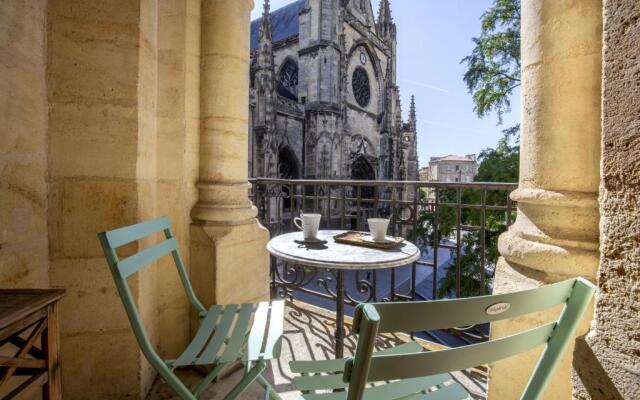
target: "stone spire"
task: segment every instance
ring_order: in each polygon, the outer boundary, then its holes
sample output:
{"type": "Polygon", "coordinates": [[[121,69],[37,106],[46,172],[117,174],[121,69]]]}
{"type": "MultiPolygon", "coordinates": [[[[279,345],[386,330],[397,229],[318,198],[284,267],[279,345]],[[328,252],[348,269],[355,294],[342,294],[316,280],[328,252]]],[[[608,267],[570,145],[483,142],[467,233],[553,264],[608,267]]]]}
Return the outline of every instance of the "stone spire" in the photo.
{"type": "Polygon", "coordinates": [[[390,5],[390,0],[381,0],[380,5],[376,27],[377,27],[378,35],[382,38],[388,41],[391,40],[395,40],[396,36],[396,27],[392,17],[390,5]]]}
{"type": "Polygon", "coordinates": [[[408,153],[407,178],[410,180],[418,180],[418,166],[417,143],[417,118],[415,100],[415,96],[412,94],[409,115],[409,133],[410,137],[408,153]]]}
{"type": "Polygon", "coordinates": [[[388,0],[382,0],[380,3],[379,7],[378,18],[378,24],[392,23],[393,21],[391,13],[390,5],[390,1],[388,0]]]}
{"type": "Polygon", "coordinates": [[[409,115],[409,121],[408,121],[411,128],[411,131],[414,132],[416,131],[417,121],[416,113],[415,96],[413,95],[412,94],[411,99],[409,115]]]}
{"type": "Polygon", "coordinates": [[[264,0],[263,12],[260,24],[258,46],[256,52],[255,77],[254,78],[257,95],[257,114],[254,122],[259,129],[258,140],[261,158],[257,162],[264,165],[264,170],[259,174],[266,177],[274,177],[277,169],[277,150],[275,120],[275,101],[276,97],[275,90],[276,86],[272,37],[272,25],[269,0],[264,0]]]}
{"type": "Polygon", "coordinates": [[[270,4],[270,0],[264,0],[260,34],[261,38],[265,33],[269,35],[269,39],[271,39],[271,27],[270,4]]]}
{"type": "Polygon", "coordinates": [[[259,38],[257,64],[259,68],[271,67],[273,64],[272,37],[272,24],[270,12],[270,4],[269,0],[264,0],[263,12],[261,20],[261,24],[259,30],[259,38]]]}

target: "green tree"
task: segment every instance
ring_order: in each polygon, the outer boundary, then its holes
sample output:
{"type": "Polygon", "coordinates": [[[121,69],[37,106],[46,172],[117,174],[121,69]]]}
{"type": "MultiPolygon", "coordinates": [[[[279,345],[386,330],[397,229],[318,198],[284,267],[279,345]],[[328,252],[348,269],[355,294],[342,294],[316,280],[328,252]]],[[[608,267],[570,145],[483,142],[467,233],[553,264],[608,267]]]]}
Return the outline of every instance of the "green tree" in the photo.
{"type": "MultiPolygon", "coordinates": [[[[507,214],[503,212],[486,212],[485,214],[484,229],[484,261],[482,257],[482,238],[478,230],[466,232],[461,241],[462,249],[460,259],[460,295],[464,297],[480,295],[484,284],[484,293],[489,293],[492,276],[486,272],[482,282],[482,270],[487,267],[490,271],[494,269],[499,255],[497,248],[498,236],[507,229],[507,214]]],[[[479,156],[480,163],[476,181],[483,182],[517,182],[519,171],[519,146],[510,144],[510,137],[506,135],[499,142],[496,148],[489,148],[482,151],[479,156]]],[[[455,253],[450,266],[446,271],[445,275],[439,282],[438,297],[444,297],[455,294],[457,277],[456,264],[456,258],[455,253]]],[[[445,210],[440,218],[445,222],[440,230],[440,238],[452,233],[455,227],[456,217],[453,210],[445,210]]],[[[464,209],[461,214],[461,224],[471,226],[481,226],[482,222],[480,214],[477,210],[464,209]]],[[[486,205],[506,205],[507,197],[506,191],[487,190],[485,200],[486,205]]],[[[472,205],[477,205],[482,203],[480,190],[470,189],[462,191],[461,200],[463,204],[472,205]]],[[[439,201],[455,202],[455,197],[450,194],[439,201]]],[[[434,217],[423,217],[424,221],[430,222],[434,217]]],[[[511,216],[511,220],[515,220],[515,210],[511,216]]]]}
{"type": "MultiPolygon", "coordinates": [[[[468,64],[463,78],[474,100],[474,110],[480,119],[494,112],[498,117],[498,125],[502,124],[504,114],[511,111],[511,96],[520,83],[520,0],[494,0],[492,5],[481,17],[481,35],[472,39],[475,45],[472,53],[460,62],[468,64]]],[[[494,269],[498,258],[497,242],[499,235],[507,229],[507,214],[503,212],[486,212],[484,223],[484,247],[479,230],[466,231],[461,240],[460,271],[460,293],[462,297],[479,295],[484,285],[484,293],[489,293],[492,276],[486,272],[482,282],[482,272],[487,266],[489,270],[494,269]]],[[[480,166],[475,182],[517,182],[519,161],[519,124],[503,130],[503,137],[495,148],[487,148],[479,154],[480,166]]],[[[431,245],[434,241],[436,219],[439,239],[445,239],[455,233],[457,216],[455,208],[444,204],[455,205],[457,198],[456,190],[440,190],[438,197],[440,205],[437,215],[427,211],[421,213],[418,222],[418,235],[423,245],[431,245]]],[[[455,253],[450,266],[439,282],[438,297],[455,295],[458,276],[455,266],[456,257],[455,253]]],[[[460,218],[461,225],[479,227],[482,223],[480,211],[476,209],[463,209],[460,218]]],[[[487,205],[507,205],[507,192],[486,190],[484,199],[487,205]]],[[[463,205],[481,205],[481,190],[463,189],[460,197],[463,205]]],[[[512,221],[516,215],[511,215],[512,221]]]]}
{"type": "Polygon", "coordinates": [[[481,182],[517,182],[519,174],[519,145],[511,145],[509,136],[505,135],[498,143],[498,147],[484,149],[479,156],[480,163],[477,175],[474,181],[481,182]]]}
{"type": "Polygon", "coordinates": [[[510,98],[514,91],[520,84],[520,0],[494,0],[493,5],[481,17],[481,35],[472,39],[475,45],[472,53],[460,62],[467,64],[467,71],[464,76],[464,80],[472,96],[475,105],[474,109],[477,114],[481,118],[491,113],[496,112],[501,125],[503,113],[510,111],[510,98]]]}

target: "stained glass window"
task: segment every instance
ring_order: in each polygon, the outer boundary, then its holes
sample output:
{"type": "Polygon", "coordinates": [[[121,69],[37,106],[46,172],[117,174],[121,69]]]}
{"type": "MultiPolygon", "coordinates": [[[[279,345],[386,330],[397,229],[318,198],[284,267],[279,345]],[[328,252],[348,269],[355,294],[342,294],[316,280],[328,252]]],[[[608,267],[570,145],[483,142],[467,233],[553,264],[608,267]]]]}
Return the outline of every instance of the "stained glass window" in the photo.
{"type": "Polygon", "coordinates": [[[293,100],[298,100],[297,92],[298,80],[298,68],[295,62],[291,60],[287,60],[281,69],[280,74],[278,78],[278,82],[277,89],[279,95],[293,100]]]}

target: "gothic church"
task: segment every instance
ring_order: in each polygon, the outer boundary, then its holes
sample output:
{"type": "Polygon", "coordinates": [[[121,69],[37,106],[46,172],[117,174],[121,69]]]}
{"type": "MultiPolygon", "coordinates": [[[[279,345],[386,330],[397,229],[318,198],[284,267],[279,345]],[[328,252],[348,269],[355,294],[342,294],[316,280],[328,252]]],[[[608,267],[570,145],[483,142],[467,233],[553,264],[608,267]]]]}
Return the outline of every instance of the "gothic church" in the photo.
{"type": "Polygon", "coordinates": [[[262,17],[251,23],[251,58],[249,176],[256,177],[299,179],[414,180],[418,180],[418,172],[415,101],[412,97],[408,123],[402,121],[399,92],[396,82],[396,26],[392,18],[389,0],[381,0],[377,21],[374,16],[370,0],[299,0],[270,13],[269,1],[265,0],[262,17]]]}

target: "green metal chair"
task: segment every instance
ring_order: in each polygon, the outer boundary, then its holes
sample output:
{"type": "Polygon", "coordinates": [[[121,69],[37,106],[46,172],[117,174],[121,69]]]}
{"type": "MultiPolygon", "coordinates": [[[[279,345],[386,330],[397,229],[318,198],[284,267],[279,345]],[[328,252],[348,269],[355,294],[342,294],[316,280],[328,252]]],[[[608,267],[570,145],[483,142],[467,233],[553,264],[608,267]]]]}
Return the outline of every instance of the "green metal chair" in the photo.
{"type": "Polygon", "coordinates": [[[147,360],[182,399],[194,400],[215,379],[226,365],[241,361],[245,367],[244,377],[227,395],[226,399],[235,399],[256,379],[266,390],[265,396],[275,400],[281,399],[261,374],[266,367],[266,361],[279,356],[283,331],[284,311],[284,301],[234,305],[214,305],[207,310],[196,297],[178,250],[178,244],[171,230],[171,223],[167,216],[150,221],[101,233],[98,236],[137,341],[147,360]],[[192,340],[183,352],[176,359],[166,360],[161,359],[149,341],[128,284],[127,278],[168,253],[172,255],[180,278],[189,300],[200,316],[200,325],[192,340]],[[162,231],[165,240],[124,259],[119,259],[115,249],[162,231]],[[212,366],[211,370],[192,391],[173,372],[177,368],[190,366],[212,366]]]}
{"type": "Polygon", "coordinates": [[[394,399],[413,400],[454,400],[471,398],[466,390],[452,378],[448,371],[456,371],[496,361],[544,345],[544,349],[521,397],[522,400],[531,400],[540,398],[564,351],[571,340],[595,289],[594,285],[582,278],[576,278],[530,290],[507,294],[462,299],[416,302],[360,304],[355,310],[353,329],[359,336],[354,358],[340,360],[292,362],[291,369],[301,375],[294,378],[294,384],[301,391],[303,400],[390,400],[394,399]],[[377,333],[410,332],[441,329],[503,320],[551,308],[564,303],[559,319],[524,332],[478,344],[437,351],[429,351],[401,349],[400,354],[372,353],[377,333]]]}

